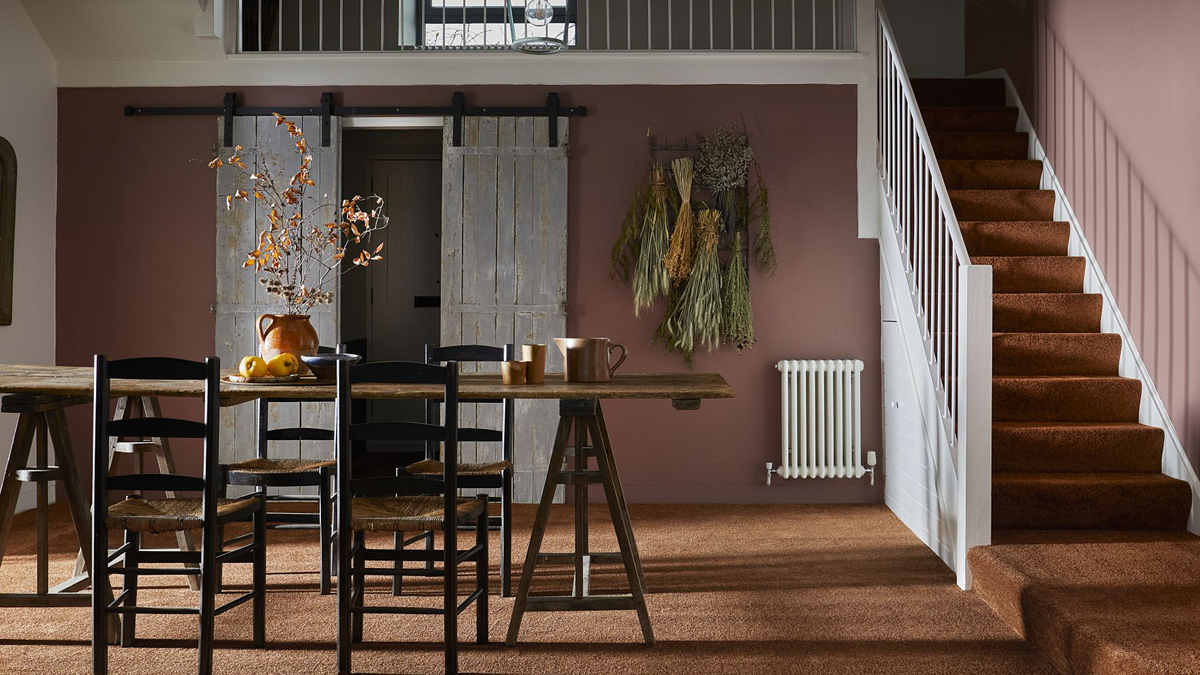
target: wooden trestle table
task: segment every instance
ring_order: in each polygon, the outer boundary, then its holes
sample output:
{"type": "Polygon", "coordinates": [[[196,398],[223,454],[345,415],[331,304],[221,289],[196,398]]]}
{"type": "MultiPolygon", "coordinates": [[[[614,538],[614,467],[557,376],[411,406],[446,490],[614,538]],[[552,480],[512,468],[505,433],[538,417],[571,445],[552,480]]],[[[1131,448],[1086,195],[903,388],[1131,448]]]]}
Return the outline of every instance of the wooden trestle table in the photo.
{"type": "MultiPolygon", "coordinates": [[[[720,375],[711,373],[617,374],[607,383],[566,383],[560,374],[548,374],[543,385],[503,385],[498,374],[463,374],[458,382],[462,399],[558,399],[560,420],[505,642],[515,644],[525,611],[636,610],[646,644],[653,644],[654,638],[645,603],[645,579],[600,401],[604,399],[667,399],[679,410],[697,410],[702,399],[733,398],[733,389],[720,375]],[[559,484],[574,486],[575,534],[573,553],[541,553],[541,546],[556,488],[559,484]],[[588,547],[587,486],[602,484],[616,533],[620,552],[590,552],[588,547]],[[572,595],[550,597],[528,595],[535,568],[538,563],[572,563],[575,569],[572,595]],[[590,595],[588,587],[589,568],[592,561],[622,563],[631,588],[628,595],[590,595]]],[[[4,394],[4,410],[21,414],[0,493],[0,562],[20,489],[16,473],[25,470],[34,429],[47,425],[59,454],[59,469],[83,551],[89,551],[85,496],[70,450],[62,407],[91,399],[93,371],[88,367],[0,365],[0,393],[4,394]]],[[[202,383],[185,381],[112,380],[111,393],[116,398],[142,400],[146,414],[158,414],[157,397],[202,397],[202,383]]],[[[239,385],[221,383],[221,404],[228,407],[262,398],[333,399],[334,385],[239,385]]],[[[440,388],[424,385],[361,384],[353,388],[355,396],[386,399],[441,398],[440,388]]],[[[15,594],[0,594],[0,604],[29,604],[35,600],[15,594]]],[[[80,605],[79,593],[68,593],[61,603],[39,600],[40,605],[80,605]]],[[[60,585],[60,590],[77,590],[87,583],[78,579],[60,585]]],[[[39,588],[41,598],[54,598],[43,588],[39,588]]]]}

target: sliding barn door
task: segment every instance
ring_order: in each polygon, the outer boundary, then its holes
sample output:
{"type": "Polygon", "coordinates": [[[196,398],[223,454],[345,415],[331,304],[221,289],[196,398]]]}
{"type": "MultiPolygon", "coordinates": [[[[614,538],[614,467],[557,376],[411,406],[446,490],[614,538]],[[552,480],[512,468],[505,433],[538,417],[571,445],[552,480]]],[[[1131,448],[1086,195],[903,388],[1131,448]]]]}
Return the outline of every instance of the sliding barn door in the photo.
{"type": "MultiPolygon", "coordinates": [[[[447,118],[444,130],[441,303],[441,344],[549,344],[547,372],[562,373],[562,359],[552,339],[566,335],[567,154],[568,118],[559,117],[557,147],[550,147],[548,117],[464,117],[461,147],[453,147],[452,119],[447,118]]],[[[544,482],[558,421],[557,401],[518,400],[516,407],[514,495],[517,502],[536,502],[544,482]]],[[[500,405],[464,405],[460,419],[462,425],[500,429],[500,405]]],[[[497,444],[466,444],[462,450],[463,462],[490,461],[501,458],[497,444]]],[[[465,365],[464,371],[498,372],[498,364],[465,365]]]]}
{"type": "MultiPolygon", "coordinates": [[[[249,189],[249,182],[232,167],[222,166],[217,172],[216,301],[212,307],[216,318],[215,352],[224,368],[236,368],[244,356],[257,354],[256,318],[262,313],[281,313],[277,299],[266,294],[252,269],[242,267],[249,252],[256,248],[258,236],[271,205],[264,201],[235,202],[232,210],[226,208],[225,196],[239,189],[249,189]]],[[[284,184],[298,168],[299,157],[285,126],[277,125],[274,116],[254,117],[235,117],[233,145],[242,145],[247,159],[255,149],[263,153],[274,171],[284,174],[284,184]]],[[[340,127],[336,116],[332,121],[330,147],[320,147],[321,119],[309,116],[294,120],[304,132],[312,159],[312,175],[317,185],[306,192],[323,203],[336,204],[340,190],[340,127]]],[[[230,462],[253,458],[256,452],[257,420],[253,403],[221,409],[221,462],[230,462]]],[[[288,403],[271,405],[271,427],[302,425],[333,429],[332,403],[288,403]]],[[[331,442],[275,441],[270,448],[271,456],[285,458],[333,457],[331,442]]],[[[338,289],[334,288],[334,304],[314,306],[310,318],[322,344],[335,345],[338,339],[337,315],[338,289]]],[[[330,207],[314,221],[318,225],[335,219],[337,209],[330,207]]],[[[218,120],[219,151],[224,158],[234,151],[223,146],[223,124],[218,120]]]]}

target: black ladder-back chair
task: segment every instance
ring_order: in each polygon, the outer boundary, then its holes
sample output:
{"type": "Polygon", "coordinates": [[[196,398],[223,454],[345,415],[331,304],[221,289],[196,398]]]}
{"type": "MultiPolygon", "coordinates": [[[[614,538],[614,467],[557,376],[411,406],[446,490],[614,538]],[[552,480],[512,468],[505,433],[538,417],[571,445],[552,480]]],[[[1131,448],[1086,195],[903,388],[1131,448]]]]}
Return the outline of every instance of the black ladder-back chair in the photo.
{"type": "MultiPolygon", "coordinates": [[[[335,463],[334,459],[294,459],[269,457],[270,441],[334,441],[334,430],[308,427],[294,427],[271,429],[269,425],[270,405],[278,403],[320,402],[312,399],[260,399],[255,403],[258,425],[256,449],[256,458],[221,466],[222,490],[228,485],[249,486],[264,489],[268,487],[317,487],[318,495],[281,494],[264,496],[267,502],[292,503],[318,503],[318,513],[267,512],[266,522],[277,527],[318,530],[320,545],[320,570],[319,593],[330,594],[332,529],[332,508],[331,485],[335,463]]],[[[337,349],[321,346],[318,353],[332,353],[345,351],[342,345],[337,349]]]]}
{"type": "Polygon", "coordinates": [[[247,601],[253,600],[253,646],[265,645],[265,504],[261,492],[239,499],[219,499],[218,464],[219,394],[220,360],[213,356],[203,363],[170,358],[138,358],[110,361],[103,355],[95,356],[94,404],[92,544],[93,576],[93,675],[107,674],[108,645],[105,632],[109,613],[123,614],[121,645],[133,646],[136,614],[197,614],[200,618],[197,672],[201,675],[212,673],[214,617],[247,601]],[[110,420],[110,381],[114,379],[204,380],[204,421],[156,417],[110,420]],[[109,439],[129,436],[203,439],[203,477],[174,474],[142,474],[108,475],[109,439]],[[143,567],[143,563],[181,563],[198,566],[200,577],[200,607],[142,607],[136,605],[139,576],[195,574],[196,568],[143,567]],[[218,607],[215,603],[217,565],[224,562],[252,563],[252,590],[218,607]],[[201,529],[200,552],[141,549],[142,534],[201,529]],[[230,552],[218,553],[218,527],[233,521],[251,521],[253,530],[239,539],[250,542],[230,552]],[[146,499],[140,496],[147,491],[200,492],[201,498],[146,499]],[[124,530],[124,543],[112,553],[108,549],[109,529],[124,530]],[[110,602],[109,574],[123,576],[122,592],[110,602]],[[108,506],[109,490],[133,492],[137,495],[108,506]]]}
{"type": "MultiPolygon", "coordinates": [[[[489,529],[500,531],[500,580],[502,597],[512,596],[511,585],[513,477],[513,435],[515,415],[513,399],[460,399],[459,403],[476,403],[502,405],[502,424],[500,442],[502,446],[502,460],[498,462],[466,464],[458,465],[459,487],[466,489],[500,489],[500,516],[489,518],[489,529]]],[[[508,344],[503,347],[483,345],[464,345],[440,347],[425,345],[426,363],[437,364],[448,362],[500,362],[516,359],[514,344],[508,344]]],[[[415,463],[406,468],[409,473],[427,475],[441,473],[442,467],[437,455],[438,443],[426,443],[426,461],[415,463]]],[[[436,424],[440,418],[439,401],[426,400],[426,422],[436,424]]],[[[393,593],[400,594],[401,577],[396,577],[393,593]]],[[[433,533],[425,534],[427,549],[432,547],[433,533]]],[[[409,542],[397,539],[397,547],[409,542]]]]}
{"type": "Polygon", "coordinates": [[[448,675],[457,674],[457,615],[471,604],[476,604],[476,641],[482,645],[488,641],[488,566],[487,495],[459,499],[456,462],[446,462],[442,476],[417,476],[400,473],[407,455],[402,452],[356,450],[354,441],[441,442],[448,457],[457,457],[458,440],[494,439],[495,432],[457,428],[458,383],[457,364],[438,365],[392,361],[349,366],[347,362],[338,363],[336,415],[336,527],[338,626],[338,672],[343,675],[351,673],[351,643],[362,641],[364,613],[403,614],[441,614],[444,620],[445,670],[448,675]],[[351,385],[360,386],[372,383],[428,385],[429,395],[447,401],[446,421],[442,425],[408,421],[376,421],[355,423],[351,418],[351,385]],[[443,577],[444,587],[442,608],[378,606],[365,606],[365,575],[377,576],[413,575],[443,577]],[[366,531],[400,533],[434,531],[443,530],[443,549],[430,551],[366,547],[366,531]],[[460,604],[458,598],[458,564],[474,561],[477,587],[460,604]],[[473,523],[476,531],[474,547],[459,551],[458,527],[473,523]],[[443,561],[441,570],[403,569],[405,559],[417,561],[443,561]],[[367,567],[369,561],[392,562],[396,567],[367,567]]]}

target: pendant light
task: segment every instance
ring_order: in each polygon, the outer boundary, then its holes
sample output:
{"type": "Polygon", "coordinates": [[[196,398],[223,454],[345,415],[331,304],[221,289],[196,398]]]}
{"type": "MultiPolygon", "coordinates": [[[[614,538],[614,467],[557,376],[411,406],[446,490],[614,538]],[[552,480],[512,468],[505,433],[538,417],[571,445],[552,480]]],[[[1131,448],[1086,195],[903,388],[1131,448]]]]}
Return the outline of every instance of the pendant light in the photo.
{"type": "MultiPolygon", "coordinates": [[[[567,50],[568,46],[565,40],[550,36],[555,7],[547,0],[524,0],[524,37],[518,38],[513,9],[513,0],[505,0],[506,20],[511,34],[511,48],[522,53],[541,55],[560,53],[567,50]]],[[[564,38],[566,29],[564,22],[564,38]]]]}

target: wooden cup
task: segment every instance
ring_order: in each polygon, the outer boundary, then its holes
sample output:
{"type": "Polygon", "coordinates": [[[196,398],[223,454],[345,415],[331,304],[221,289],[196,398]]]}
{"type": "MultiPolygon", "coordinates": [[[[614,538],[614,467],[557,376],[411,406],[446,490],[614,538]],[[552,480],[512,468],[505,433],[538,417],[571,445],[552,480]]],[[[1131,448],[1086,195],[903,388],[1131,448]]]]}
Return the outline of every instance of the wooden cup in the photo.
{"type": "Polygon", "coordinates": [[[502,381],[506,385],[518,385],[526,383],[526,375],[528,362],[524,361],[506,361],[501,364],[502,381]]]}
{"type": "Polygon", "coordinates": [[[544,383],[547,348],[547,344],[527,344],[522,346],[522,360],[528,363],[525,379],[527,384],[540,384],[544,383]]]}

